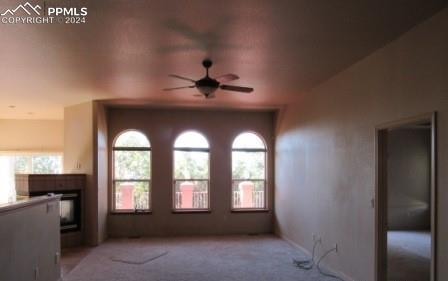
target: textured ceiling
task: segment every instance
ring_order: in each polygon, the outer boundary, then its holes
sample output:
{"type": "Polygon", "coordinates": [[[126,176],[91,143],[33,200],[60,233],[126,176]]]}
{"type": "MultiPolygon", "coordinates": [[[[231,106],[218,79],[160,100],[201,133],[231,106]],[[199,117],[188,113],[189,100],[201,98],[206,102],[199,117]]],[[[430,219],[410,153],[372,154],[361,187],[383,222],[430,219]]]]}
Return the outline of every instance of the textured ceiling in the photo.
{"type": "MultiPolygon", "coordinates": [[[[54,2],[68,6],[87,5],[89,12],[87,24],[13,25],[0,24],[0,118],[62,118],[63,107],[95,99],[132,99],[134,103],[166,104],[195,106],[265,108],[275,107],[298,100],[303,93],[381,47],[441,9],[446,1],[413,0],[337,1],[311,1],[307,0],[275,1],[269,0],[240,1],[169,1],[165,0],[129,1],[101,0],[84,2],[59,0],[54,2]],[[211,71],[211,76],[234,72],[241,78],[231,84],[255,87],[255,91],[248,95],[219,91],[215,100],[205,100],[193,97],[195,89],[166,93],[161,88],[181,86],[189,83],[167,77],[170,72],[196,79],[205,75],[200,62],[207,56],[216,62],[211,71]]],[[[16,0],[0,2],[0,11],[18,4],[16,0]]]]}

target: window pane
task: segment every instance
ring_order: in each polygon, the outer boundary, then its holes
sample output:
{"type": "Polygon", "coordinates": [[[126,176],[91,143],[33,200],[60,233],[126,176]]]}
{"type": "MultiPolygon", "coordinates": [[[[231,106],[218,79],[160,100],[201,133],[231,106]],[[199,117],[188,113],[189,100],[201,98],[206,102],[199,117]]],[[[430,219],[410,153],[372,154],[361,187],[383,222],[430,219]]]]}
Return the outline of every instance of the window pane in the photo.
{"type": "Polygon", "coordinates": [[[266,159],[265,152],[250,152],[232,151],[232,175],[233,179],[265,179],[265,161],[266,159]]]}
{"type": "Polygon", "coordinates": [[[151,172],[150,161],[150,151],[114,151],[114,179],[150,179],[151,172]]]}
{"type": "Polygon", "coordinates": [[[250,180],[234,180],[232,183],[232,204],[233,208],[254,208],[261,209],[265,208],[265,180],[258,181],[250,180]]]}
{"type": "Polygon", "coordinates": [[[242,133],[236,137],[233,143],[232,148],[239,149],[266,149],[265,144],[261,138],[255,134],[253,133],[242,133]]]}
{"type": "Polygon", "coordinates": [[[136,131],[128,131],[123,133],[117,138],[115,142],[114,147],[150,147],[150,144],[148,140],[144,134],[140,132],[136,131]]]}
{"type": "Polygon", "coordinates": [[[175,179],[209,179],[209,152],[198,152],[174,151],[175,175],[175,179]]]}
{"type": "Polygon", "coordinates": [[[62,155],[22,155],[15,157],[15,172],[19,174],[58,174],[62,173],[62,155]]]}
{"type": "Polygon", "coordinates": [[[189,131],[182,134],[176,139],[174,147],[177,148],[209,148],[209,145],[207,139],[201,134],[193,131],[189,131]]]}
{"type": "Polygon", "coordinates": [[[183,181],[175,180],[175,209],[208,209],[209,205],[208,198],[208,180],[196,181],[183,181]]]}
{"type": "Polygon", "coordinates": [[[29,156],[16,156],[15,159],[15,172],[18,174],[28,174],[32,173],[31,161],[31,157],[29,156]]]}
{"type": "Polygon", "coordinates": [[[14,156],[0,155],[0,204],[8,203],[16,199],[15,179],[14,162],[14,156]]]}
{"type": "Polygon", "coordinates": [[[32,159],[32,169],[34,174],[55,174],[62,173],[62,156],[34,156],[32,159]]]}
{"type": "Polygon", "coordinates": [[[150,196],[150,181],[135,182],[137,181],[129,181],[127,182],[115,182],[115,206],[116,210],[150,210],[150,204],[149,200],[150,196]]]}

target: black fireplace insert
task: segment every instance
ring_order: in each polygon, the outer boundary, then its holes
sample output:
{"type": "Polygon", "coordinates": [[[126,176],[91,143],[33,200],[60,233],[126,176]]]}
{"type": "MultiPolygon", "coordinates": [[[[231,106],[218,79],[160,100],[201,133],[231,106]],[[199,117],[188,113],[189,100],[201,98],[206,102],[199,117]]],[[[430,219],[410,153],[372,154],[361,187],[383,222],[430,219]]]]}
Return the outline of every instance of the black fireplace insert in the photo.
{"type": "MultiPolygon", "coordinates": [[[[79,231],[81,227],[81,194],[80,190],[74,190],[70,191],[59,191],[54,193],[63,195],[60,202],[60,221],[61,233],[71,232],[75,231],[79,231]]],[[[48,192],[33,192],[30,196],[39,196],[48,194],[48,192]]]]}

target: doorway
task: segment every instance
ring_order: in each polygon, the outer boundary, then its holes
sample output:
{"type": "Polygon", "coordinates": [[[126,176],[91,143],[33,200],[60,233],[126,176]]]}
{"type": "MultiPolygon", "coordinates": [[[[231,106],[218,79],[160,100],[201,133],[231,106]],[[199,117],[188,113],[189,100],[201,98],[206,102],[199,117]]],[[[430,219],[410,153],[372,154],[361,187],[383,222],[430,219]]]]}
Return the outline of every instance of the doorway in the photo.
{"type": "Polygon", "coordinates": [[[436,154],[436,114],[432,113],[417,117],[390,123],[379,126],[376,131],[376,165],[377,171],[376,198],[376,281],[436,281],[436,154]]]}

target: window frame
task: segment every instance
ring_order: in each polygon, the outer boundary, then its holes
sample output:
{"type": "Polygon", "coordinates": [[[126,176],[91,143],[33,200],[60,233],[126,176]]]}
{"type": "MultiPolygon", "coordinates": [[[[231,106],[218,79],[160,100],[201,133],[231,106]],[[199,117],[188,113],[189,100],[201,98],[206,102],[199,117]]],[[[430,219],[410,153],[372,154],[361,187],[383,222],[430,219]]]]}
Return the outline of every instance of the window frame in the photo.
{"type": "Polygon", "coordinates": [[[230,163],[231,183],[231,196],[230,204],[231,212],[241,213],[248,212],[266,212],[270,211],[268,202],[269,194],[268,189],[269,191],[269,176],[269,164],[268,166],[269,155],[268,157],[269,151],[268,146],[264,138],[259,133],[250,130],[246,130],[239,133],[234,137],[231,146],[231,159],[230,163]],[[264,162],[265,164],[264,171],[265,179],[233,179],[233,152],[264,152],[264,162]],[[233,203],[234,203],[233,187],[234,181],[247,181],[264,182],[264,208],[240,208],[242,207],[235,208],[233,203]],[[265,148],[234,148],[234,143],[237,138],[241,135],[247,133],[256,135],[262,142],[265,148]]]}
{"type": "Polygon", "coordinates": [[[172,213],[176,214],[189,213],[211,213],[211,202],[210,198],[211,190],[211,176],[210,178],[211,170],[211,152],[209,139],[201,132],[197,130],[185,130],[175,136],[172,146],[172,194],[172,213]],[[175,155],[176,151],[193,152],[204,152],[208,153],[208,162],[207,160],[208,168],[208,175],[207,179],[176,179],[175,174],[176,165],[175,160],[175,155]],[[186,209],[176,208],[176,181],[205,181],[208,183],[207,198],[208,205],[207,208],[190,208],[186,209]],[[179,137],[188,132],[192,132],[197,133],[204,137],[207,142],[208,148],[181,147],[176,148],[175,145],[176,142],[179,137]]]}
{"type": "Polygon", "coordinates": [[[147,135],[140,130],[134,129],[128,129],[118,133],[115,137],[112,143],[111,152],[111,196],[111,208],[110,213],[113,214],[148,214],[152,213],[152,171],[153,173],[152,164],[152,146],[150,140],[147,135]],[[150,174],[149,179],[115,179],[115,151],[145,151],[149,152],[149,156],[150,174]],[[116,209],[116,182],[147,182],[149,189],[148,195],[148,199],[149,209],[116,209]],[[149,144],[149,147],[116,147],[115,145],[120,136],[121,136],[129,132],[136,132],[140,133],[145,137],[149,144]]]}

